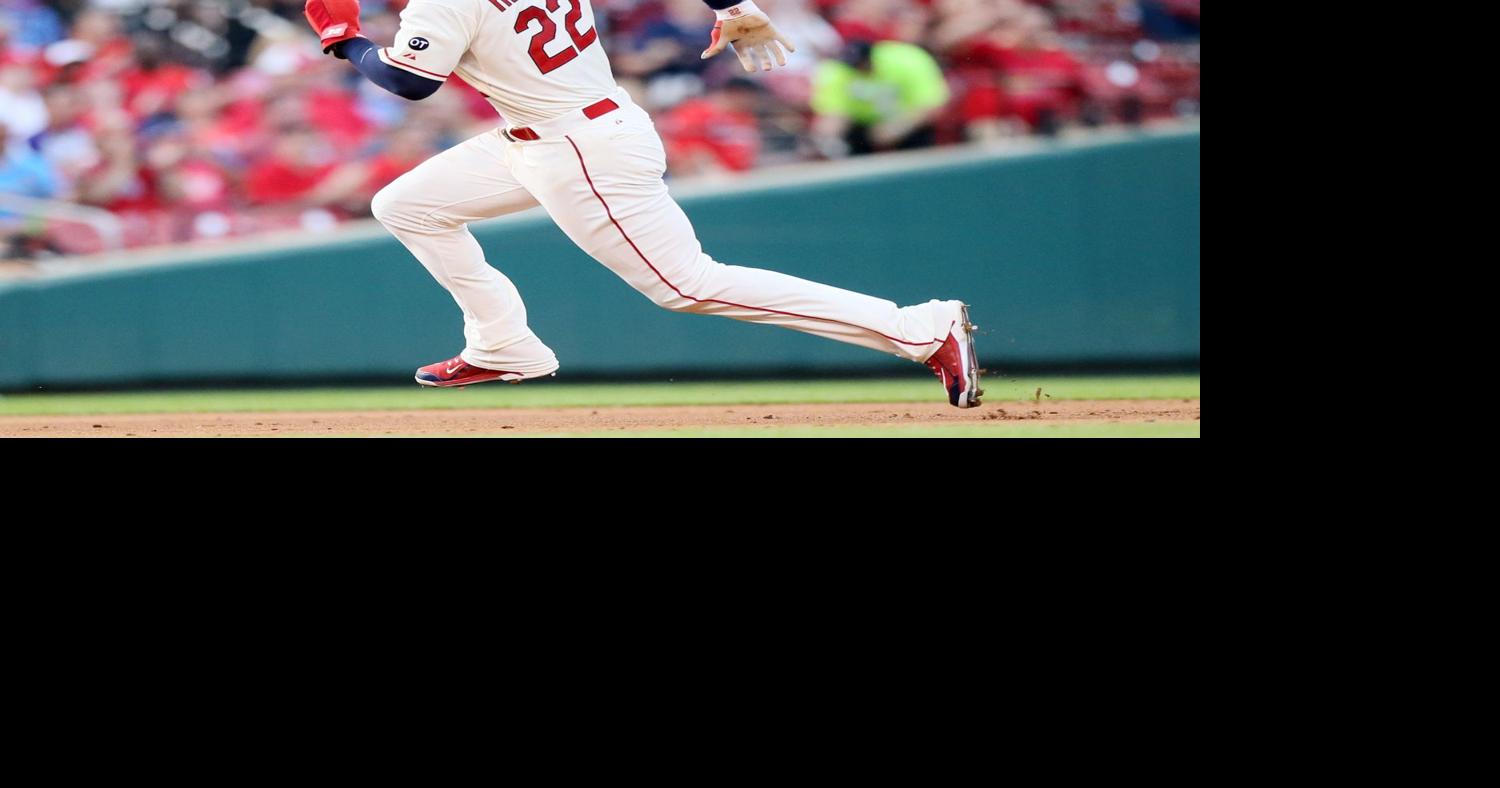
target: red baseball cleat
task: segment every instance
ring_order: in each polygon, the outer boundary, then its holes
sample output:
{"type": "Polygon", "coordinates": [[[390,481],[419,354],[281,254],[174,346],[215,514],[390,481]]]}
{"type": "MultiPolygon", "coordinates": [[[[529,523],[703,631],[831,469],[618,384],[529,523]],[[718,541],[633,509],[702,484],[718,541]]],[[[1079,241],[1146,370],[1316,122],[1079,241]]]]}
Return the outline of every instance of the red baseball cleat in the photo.
{"type": "Polygon", "coordinates": [[[976,327],[970,324],[967,305],[959,304],[959,313],[952,325],[949,335],[938,351],[925,362],[940,380],[948,393],[950,404],[956,407],[965,409],[980,406],[983,392],[979,387],[979,367],[974,348],[973,333],[976,327]]]}
{"type": "Polygon", "coordinates": [[[459,387],[498,380],[518,384],[528,377],[518,372],[481,368],[467,363],[460,356],[449,360],[422,367],[416,371],[415,380],[421,385],[431,387],[459,387]]]}

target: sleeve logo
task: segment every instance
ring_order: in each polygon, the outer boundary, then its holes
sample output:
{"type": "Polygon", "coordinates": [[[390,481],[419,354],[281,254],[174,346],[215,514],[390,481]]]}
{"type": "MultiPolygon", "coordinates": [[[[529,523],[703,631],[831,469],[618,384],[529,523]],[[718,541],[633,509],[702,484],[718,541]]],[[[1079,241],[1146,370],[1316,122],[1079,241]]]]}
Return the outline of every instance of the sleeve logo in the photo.
{"type": "Polygon", "coordinates": [[[426,50],[430,46],[430,42],[426,39],[421,37],[417,37],[410,40],[409,45],[410,49],[418,51],[426,50]]]}

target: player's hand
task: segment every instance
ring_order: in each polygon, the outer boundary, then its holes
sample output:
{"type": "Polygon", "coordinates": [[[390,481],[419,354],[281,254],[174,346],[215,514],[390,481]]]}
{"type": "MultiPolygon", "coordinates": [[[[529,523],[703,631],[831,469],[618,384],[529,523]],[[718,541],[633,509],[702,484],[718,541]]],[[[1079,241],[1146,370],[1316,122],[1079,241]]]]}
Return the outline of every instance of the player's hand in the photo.
{"type": "MultiPolygon", "coordinates": [[[[733,45],[735,52],[746,71],[752,73],[758,70],[770,71],[776,66],[785,66],[788,61],[782,47],[788,52],[795,52],[796,48],[772,23],[768,16],[752,6],[751,12],[718,21],[713,30],[711,44],[702,54],[702,59],[707,59],[721,53],[726,46],[733,45]]],[[[737,6],[729,12],[733,13],[741,6],[737,6]]]]}
{"type": "Polygon", "coordinates": [[[358,37],[360,33],[360,17],[361,9],[359,0],[306,0],[304,12],[309,23],[320,38],[324,53],[328,53],[334,44],[358,37]]]}

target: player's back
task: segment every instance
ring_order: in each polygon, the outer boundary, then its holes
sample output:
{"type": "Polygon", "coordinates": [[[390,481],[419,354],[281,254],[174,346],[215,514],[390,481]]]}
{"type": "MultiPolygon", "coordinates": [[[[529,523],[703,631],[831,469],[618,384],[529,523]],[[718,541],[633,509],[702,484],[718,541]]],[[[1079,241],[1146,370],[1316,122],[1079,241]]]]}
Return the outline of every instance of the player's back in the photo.
{"type": "Polygon", "coordinates": [[[411,0],[401,17],[402,25],[395,44],[379,54],[390,65],[435,79],[445,79],[454,73],[485,95],[509,123],[521,125],[543,122],[613,94],[618,89],[597,29],[590,0],[411,0]]]}

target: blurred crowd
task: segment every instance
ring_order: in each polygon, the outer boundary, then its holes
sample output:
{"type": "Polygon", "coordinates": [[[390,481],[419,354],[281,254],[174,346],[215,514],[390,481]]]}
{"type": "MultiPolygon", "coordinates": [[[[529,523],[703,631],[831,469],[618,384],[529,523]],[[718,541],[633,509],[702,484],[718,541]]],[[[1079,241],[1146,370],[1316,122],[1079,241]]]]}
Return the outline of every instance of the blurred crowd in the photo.
{"type": "MultiPolygon", "coordinates": [[[[409,103],[365,82],[344,62],[323,56],[302,18],[302,0],[0,0],[0,260],[24,260],[97,250],[113,243],[136,246],[230,237],[280,229],[315,231],[368,214],[371,195],[433,153],[499,124],[491,105],[457,79],[426,101],[409,103]],[[57,202],[95,210],[57,210],[57,202]]],[[[1131,124],[1198,114],[1200,0],[756,0],[799,47],[789,68],[747,79],[733,56],[700,60],[714,18],[700,0],[592,0],[617,78],[658,121],[675,176],[732,173],[774,164],[1032,134],[1051,135],[1072,127],[1131,124]]],[[[364,0],[364,33],[376,41],[392,41],[405,0],[364,0]]]]}

